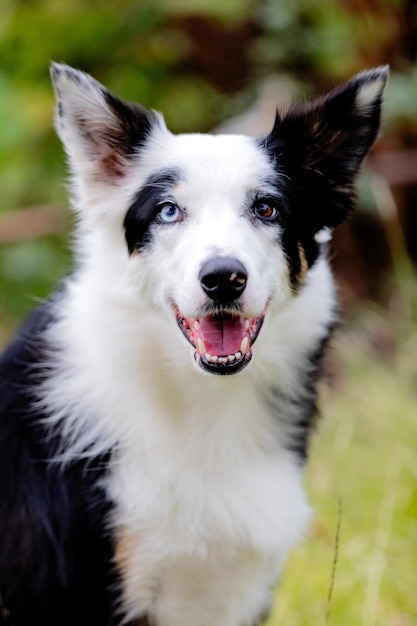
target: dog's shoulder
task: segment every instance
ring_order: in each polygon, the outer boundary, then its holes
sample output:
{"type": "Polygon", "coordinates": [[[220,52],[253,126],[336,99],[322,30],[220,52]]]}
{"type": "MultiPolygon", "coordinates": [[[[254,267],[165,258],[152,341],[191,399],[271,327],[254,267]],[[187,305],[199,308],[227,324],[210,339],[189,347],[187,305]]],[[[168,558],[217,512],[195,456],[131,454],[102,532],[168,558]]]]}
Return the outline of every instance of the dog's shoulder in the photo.
{"type": "Polygon", "coordinates": [[[47,422],[47,413],[35,392],[49,375],[49,362],[48,329],[56,317],[56,306],[53,298],[32,313],[6,348],[0,361],[0,534],[2,548],[0,552],[0,588],[6,608],[17,623],[29,623],[35,614],[44,625],[59,623],[63,626],[78,621],[77,613],[94,610],[99,615],[90,621],[91,615],[79,623],[104,624],[106,612],[110,615],[109,599],[103,590],[114,584],[111,562],[111,546],[104,529],[109,504],[99,486],[99,481],[106,469],[107,459],[103,457],[80,459],[67,465],[51,461],[59,446],[59,432],[53,430],[47,422]]]}

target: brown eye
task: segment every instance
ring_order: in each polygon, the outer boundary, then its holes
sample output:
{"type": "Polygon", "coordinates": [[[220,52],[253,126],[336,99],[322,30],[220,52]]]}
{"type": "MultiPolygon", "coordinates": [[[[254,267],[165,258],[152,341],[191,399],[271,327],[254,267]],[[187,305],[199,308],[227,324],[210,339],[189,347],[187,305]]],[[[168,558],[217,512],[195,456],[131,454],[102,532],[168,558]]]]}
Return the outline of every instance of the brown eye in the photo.
{"type": "Polygon", "coordinates": [[[274,221],[278,214],[278,210],[273,204],[269,202],[264,200],[260,200],[253,205],[253,215],[258,219],[264,221],[274,221]]]}

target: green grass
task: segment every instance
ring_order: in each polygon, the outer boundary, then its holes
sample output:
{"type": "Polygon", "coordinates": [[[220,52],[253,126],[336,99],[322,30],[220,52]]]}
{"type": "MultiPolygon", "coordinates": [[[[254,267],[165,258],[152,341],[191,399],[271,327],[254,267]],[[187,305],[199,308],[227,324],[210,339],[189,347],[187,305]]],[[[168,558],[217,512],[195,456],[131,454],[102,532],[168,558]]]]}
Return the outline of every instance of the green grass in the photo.
{"type": "Polygon", "coordinates": [[[332,360],[336,372],[330,386],[323,390],[321,420],[313,441],[306,477],[306,484],[315,512],[309,535],[288,561],[281,584],[276,595],[276,605],[267,626],[316,626],[329,624],[336,626],[415,626],[417,622],[417,329],[409,321],[403,328],[380,314],[369,314],[338,336],[332,360]]]}

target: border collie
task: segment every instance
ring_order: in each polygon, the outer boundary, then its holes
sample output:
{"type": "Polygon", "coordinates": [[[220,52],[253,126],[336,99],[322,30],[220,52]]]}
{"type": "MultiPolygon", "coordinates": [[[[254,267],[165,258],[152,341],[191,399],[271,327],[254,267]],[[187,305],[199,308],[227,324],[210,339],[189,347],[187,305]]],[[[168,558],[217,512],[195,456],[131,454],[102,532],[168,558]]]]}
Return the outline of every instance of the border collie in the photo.
{"type": "Polygon", "coordinates": [[[324,348],[335,322],[336,292],[326,258],[326,241],[353,210],[354,177],[378,133],[382,94],[389,70],[382,67],[363,72],[319,100],[293,105],[284,116],[277,115],[271,134],[261,139],[237,135],[171,134],[160,114],[119,99],[88,75],[64,65],[53,64],[51,72],[57,98],[56,127],[67,153],[72,175],[72,198],[77,217],[76,269],[51,298],[34,312],[5,352],[0,364],[0,616],[13,626],[114,626],[122,624],[164,626],[255,626],[270,609],[272,592],[289,551],[304,533],[310,515],[301,481],[315,409],[317,380],[324,348]]]}

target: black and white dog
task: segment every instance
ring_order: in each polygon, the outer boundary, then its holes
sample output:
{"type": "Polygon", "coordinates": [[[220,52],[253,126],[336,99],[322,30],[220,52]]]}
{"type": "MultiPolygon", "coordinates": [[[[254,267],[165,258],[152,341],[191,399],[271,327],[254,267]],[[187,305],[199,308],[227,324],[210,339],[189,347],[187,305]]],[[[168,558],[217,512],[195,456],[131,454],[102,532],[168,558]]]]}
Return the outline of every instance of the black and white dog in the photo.
{"type": "Polygon", "coordinates": [[[120,624],[166,626],[255,626],[269,610],[272,591],[290,549],[302,536],[310,515],[301,481],[315,407],[316,385],[323,350],[335,320],[335,291],[325,254],[331,230],[346,219],[353,208],[353,180],[378,131],[382,94],[389,70],[383,67],[361,73],[320,100],[294,105],[263,140],[236,135],[171,135],[159,114],[119,99],[89,76],[63,65],[52,65],[52,76],[57,96],[56,126],[67,152],[72,173],[74,207],[78,215],[76,270],[57,292],[31,316],[0,361],[0,615],[15,626],[115,626],[120,624]]]}

